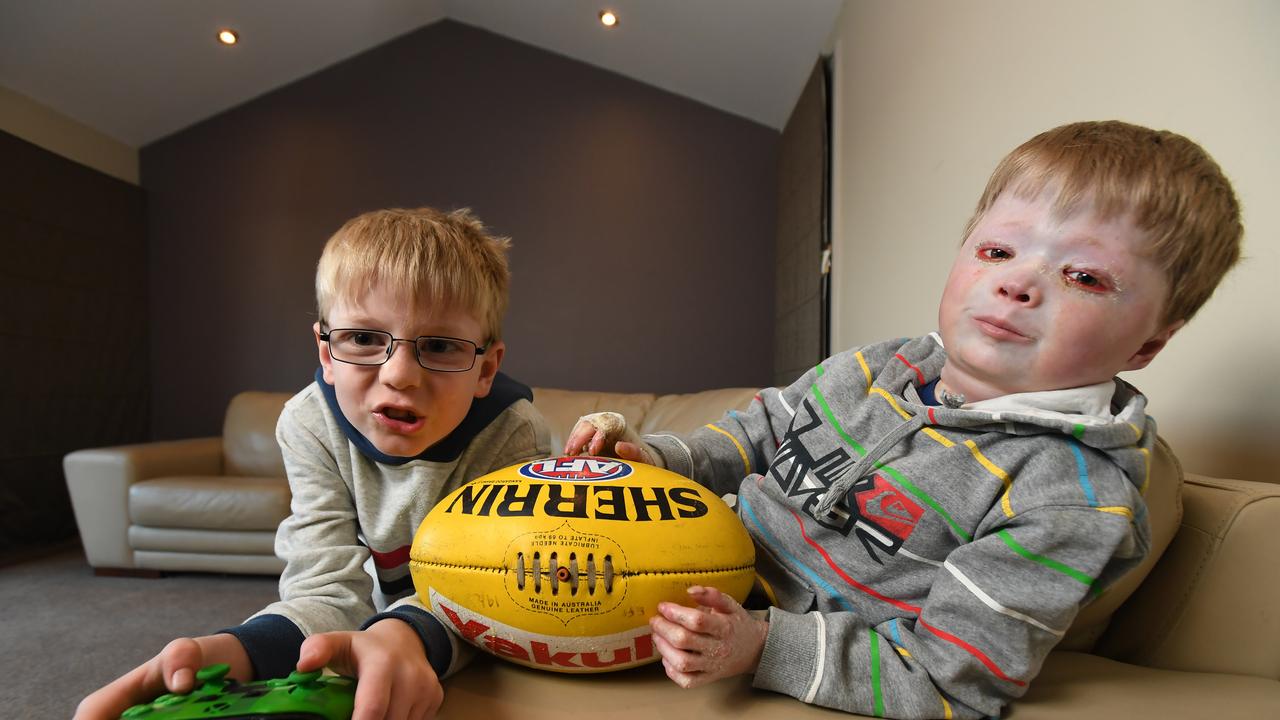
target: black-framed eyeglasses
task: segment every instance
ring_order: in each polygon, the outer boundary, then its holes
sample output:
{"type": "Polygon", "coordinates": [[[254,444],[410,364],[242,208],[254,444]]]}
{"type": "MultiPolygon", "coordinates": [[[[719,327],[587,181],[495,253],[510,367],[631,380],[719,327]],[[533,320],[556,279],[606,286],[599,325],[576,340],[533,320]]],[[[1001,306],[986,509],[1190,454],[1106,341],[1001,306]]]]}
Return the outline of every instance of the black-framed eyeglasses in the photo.
{"type": "Polygon", "coordinates": [[[483,355],[487,348],[465,339],[441,336],[420,336],[414,339],[395,338],[389,333],[383,331],[355,328],[339,328],[320,333],[319,337],[328,344],[331,358],[349,364],[368,366],[378,366],[386,363],[391,357],[397,342],[409,343],[413,349],[418,363],[424,369],[441,372],[464,372],[473,368],[478,355],[483,355]]]}

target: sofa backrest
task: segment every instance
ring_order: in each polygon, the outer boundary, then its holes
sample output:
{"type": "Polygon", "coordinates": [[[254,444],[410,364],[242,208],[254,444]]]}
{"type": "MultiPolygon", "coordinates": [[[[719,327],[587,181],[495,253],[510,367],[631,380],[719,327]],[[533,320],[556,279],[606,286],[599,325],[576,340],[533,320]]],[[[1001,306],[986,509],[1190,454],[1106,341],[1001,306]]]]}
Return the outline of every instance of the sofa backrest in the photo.
{"type": "Polygon", "coordinates": [[[684,434],[720,419],[730,410],[744,410],[760,391],[754,388],[724,388],[685,394],[670,394],[657,397],[648,411],[640,420],[636,429],[641,434],[669,431],[684,434]]]}
{"type": "Polygon", "coordinates": [[[546,420],[550,430],[552,454],[558,454],[562,451],[568,434],[581,416],[599,411],[614,411],[622,414],[630,420],[644,417],[656,399],[656,395],[649,393],[619,393],[569,390],[534,387],[533,392],[533,403],[546,420]]]}
{"type": "MultiPolygon", "coordinates": [[[[744,410],[758,391],[751,388],[727,388],[684,394],[619,393],[533,388],[534,404],[546,419],[550,429],[552,454],[561,452],[566,436],[581,415],[606,410],[622,413],[641,434],[665,430],[685,434],[720,418],[728,409],[744,410]]],[[[1182,468],[1162,438],[1152,454],[1146,499],[1151,532],[1151,548],[1146,560],[1082,610],[1059,646],[1064,649],[1084,651],[1092,650],[1115,612],[1145,579],[1172,540],[1181,520],[1182,468]]],[[[274,433],[276,421],[290,393],[244,392],[235,396],[229,405],[224,426],[224,462],[226,474],[257,476],[285,476],[284,467],[274,433]]]]}
{"type": "Polygon", "coordinates": [[[292,395],[288,393],[246,391],[235,395],[228,405],[223,428],[223,450],[224,474],[238,476],[282,477],[286,476],[280,449],[275,437],[275,426],[285,403],[292,395]]]}
{"type": "MultiPolygon", "coordinates": [[[[685,394],[657,395],[650,393],[618,393],[540,388],[533,388],[535,406],[547,420],[550,429],[552,454],[559,453],[578,418],[589,413],[607,410],[622,413],[641,434],[665,430],[686,433],[718,419],[729,409],[744,409],[758,391],[753,388],[725,388],[685,394]]],[[[274,435],[276,423],[286,401],[292,396],[288,393],[245,391],[234,396],[228,406],[223,426],[224,472],[230,475],[283,477],[285,473],[280,451],[274,435]]]]}
{"type": "Polygon", "coordinates": [[[752,388],[725,388],[685,394],[656,395],[651,393],[619,393],[541,388],[534,388],[533,403],[547,421],[550,430],[552,454],[558,454],[562,451],[566,437],[581,416],[594,412],[611,411],[622,414],[633,429],[642,434],[665,430],[686,433],[721,418],[727,410],[744,408],[759,390],[752,388]]]}

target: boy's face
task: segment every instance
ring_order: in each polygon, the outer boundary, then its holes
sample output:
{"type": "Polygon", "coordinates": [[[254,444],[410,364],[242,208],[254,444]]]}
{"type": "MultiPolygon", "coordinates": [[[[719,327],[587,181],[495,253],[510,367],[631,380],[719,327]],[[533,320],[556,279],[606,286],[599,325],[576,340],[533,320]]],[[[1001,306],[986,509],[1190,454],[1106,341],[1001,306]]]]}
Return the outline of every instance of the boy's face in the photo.
{"type": "Polygon", "coordinates": [[[1144,236],[1126,217],[1102,222],[1088,207],[1061,221],[1051,213],[1052,197],[1045,194],[1031,202],[1006,194],[999,197],[966,240],[953,264],[939,307],[939,327],[948,355],[941,382],[971,402],[1007,394],[1078,387],[1110,380],[1119,371],[1138,369],[1148,364],[1183,323],[1161,324],[1161,314],[1169,286],[1164,273],[1144,252],[1144,236]]]}
{"type": "MultiPolygon", "coordinates": [[[[465,372],[442,372],[427,370],[419,365],[411,343],[396,342],[392,357],[381,366],[362,366],[336,361],[330,355],[328,344],[318,337],[321,329],[318,323],[313,327],[325,380],[334,386],[337,401],[345,417],[380,451],[391,456],[409,457],[416,456],[448,435],[464,419],[474,398],[487,396],[505,350],[500,340],[490,344],[483,355],[477,356],[475,366],[465,372]]],[[[480,345],[487,339],[482,325],[473,313],[446,306],[418,307],[388,291],[375,289],[357,300],[341,300],[329,311],[328,328],[354,328],[387,331],[397,338],[413,339],[426,335],[466,339],[480,345]]]]}

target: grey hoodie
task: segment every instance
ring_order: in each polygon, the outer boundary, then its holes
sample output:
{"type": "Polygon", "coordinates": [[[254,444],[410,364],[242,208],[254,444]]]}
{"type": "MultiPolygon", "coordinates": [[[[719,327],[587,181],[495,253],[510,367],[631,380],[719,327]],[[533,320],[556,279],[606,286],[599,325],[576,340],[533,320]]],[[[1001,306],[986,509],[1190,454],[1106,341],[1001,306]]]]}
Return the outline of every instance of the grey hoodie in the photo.
{"type": "Polygon", "coordinates": [[[753,684],[811,703],[868,715],[906,718],[997,716],[1007,702],[1022,695],[1081,607],[1143,558],[1150,544],[1143,494],[1156,431],[1142,395],[1121,380],[1076,390],[1009,396],[957,409],[923,404],[916,389],[938,378],[946,356],[937,335],[882,343],[832,356],[788,388],[763,390],[751,406],[687,436],[647,435],[668,466],[722,493],[737,493],[738,512],[757,545],[757,574],[770,598],[769,633],[753,684]]]}

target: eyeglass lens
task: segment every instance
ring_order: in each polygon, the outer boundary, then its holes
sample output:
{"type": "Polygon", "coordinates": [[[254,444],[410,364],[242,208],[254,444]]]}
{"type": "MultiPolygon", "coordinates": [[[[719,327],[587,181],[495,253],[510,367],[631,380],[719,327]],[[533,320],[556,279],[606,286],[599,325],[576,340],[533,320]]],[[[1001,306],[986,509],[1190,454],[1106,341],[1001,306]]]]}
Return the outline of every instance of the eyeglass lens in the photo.
{"type": "MultiPolygon", "coordinates": [[[[359,329],[337,329],[329,332],[329,346],[334,359],[354,364],[377,365],[385,363],[390,357],[389,348],[395,339],[387,332],[359,329]]],[[[478,348],[469,341],[453,338],[433,336],[420,336],[413,341],[419,364],[428,369],[446,371],[465,371],[473,367],[478,348]]]]}

